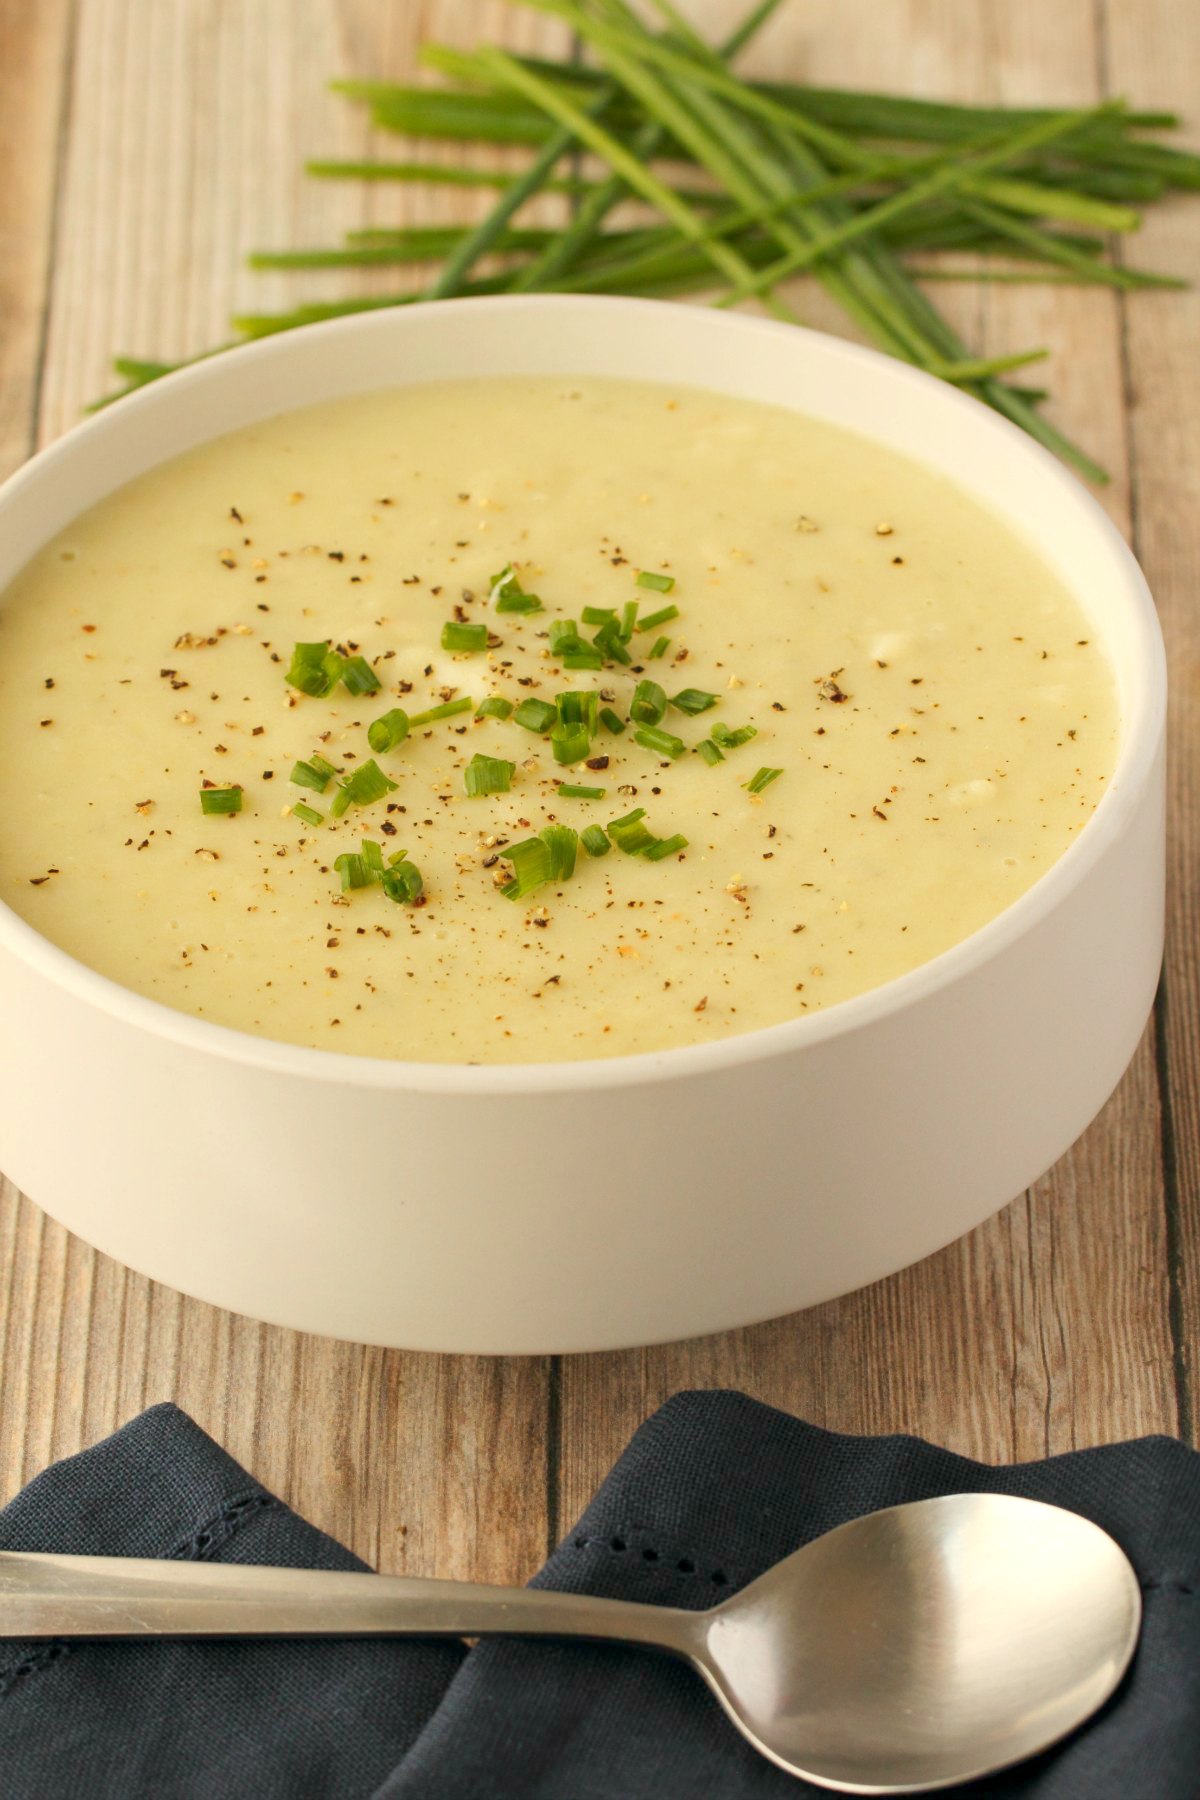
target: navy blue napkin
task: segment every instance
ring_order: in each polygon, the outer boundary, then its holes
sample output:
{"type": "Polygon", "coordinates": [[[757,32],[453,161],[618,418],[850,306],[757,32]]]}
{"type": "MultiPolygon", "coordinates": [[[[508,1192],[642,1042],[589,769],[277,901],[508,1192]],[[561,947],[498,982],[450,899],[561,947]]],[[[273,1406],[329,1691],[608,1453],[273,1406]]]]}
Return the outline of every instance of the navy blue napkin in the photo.
{"type": "MultiPolygon", "coordinates": [[[[696,1676],[664,1657],[625,1648],[491,1642],[472,1649],[426,1642],[67,1644],[0,1641],[0,1790],[7,1800],[174,1800],[324,1800],[788,1800],[822,1791],[784,1775],[742,1744],[696,1676]]],[[[1019,1769],[955,1792],[985,1800],[1194,1800],[1200,1795],[1200,1456],[1168,1438],[1148,1439],[1005,1469],[979,1465],[909,1437],[857,1438],[827,1433],[731,1392],[679,1394],[640,1428],[578,1525],[535,1578],[535,1585],[700,1608],[733,1591],[802,1543],[858,1514],[907,1500],[966,1489],[1022,1494],[1075,1509],[1110,1531],[1130,1554],[1145,1590],[1145,1628],[1131,1674],[1101,1716],[1064,1745],[1019,1769]]],[[[268,1494],[175,1407],[156,1406],[99,1446],[46,1470],[0,1514],[0,1548],[108,1553],[334,1568],[363,1565],[268,1494]]]]}

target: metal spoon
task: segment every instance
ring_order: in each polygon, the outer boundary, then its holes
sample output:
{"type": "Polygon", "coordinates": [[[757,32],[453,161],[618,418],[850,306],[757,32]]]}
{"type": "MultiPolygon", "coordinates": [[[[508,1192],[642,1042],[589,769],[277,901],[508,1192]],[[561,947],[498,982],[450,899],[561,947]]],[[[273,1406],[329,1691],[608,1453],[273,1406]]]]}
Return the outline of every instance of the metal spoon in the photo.
{"type": "Polygon", "coordinates": [[[697,1612],[555,1592],[365,1574],[154,1560],[0,1553],[0,1634],[16,1637],[550,1636],[624,1641],[673,1653],[698,1669],[735,1725],[761,1753],[790,1773],[839,1792],[880,1795],[923,1792],[979,1777],[1037,1753],[1084,1722],[1116,1688],[1134,1651],[1142,1613],[1139,1585],[1126,1556],[1106,1533],[1074,1513],[1028,1500],[988,1494],[964,1494],[926,1500],[867,1515],[819,1537],[712,1610],[697,1612]]]}

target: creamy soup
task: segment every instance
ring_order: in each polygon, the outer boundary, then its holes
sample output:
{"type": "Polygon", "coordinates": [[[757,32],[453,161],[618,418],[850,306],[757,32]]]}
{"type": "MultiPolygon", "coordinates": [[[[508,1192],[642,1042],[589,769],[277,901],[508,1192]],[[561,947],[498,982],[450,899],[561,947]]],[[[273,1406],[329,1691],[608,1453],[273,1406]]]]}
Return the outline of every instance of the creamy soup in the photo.
{"type": "Polygon", "coordinates": [[[56,944],[124,986],[205,1019],[306,1046],[425,1061],[514,1062],[607,1056],[698,1043],[805,1015],[907,973],[992,920],[1060,857],[1094,811],[1116,759],[1119,727],[1113,672],[1081,607],[1018,534],[946,480],[863,439],[793,413],[698,392],[593,379],[444,383],[324,404],[228,435],[129,484],[57,537],[14,582],[0,606],[0,897],[56,944]]]}

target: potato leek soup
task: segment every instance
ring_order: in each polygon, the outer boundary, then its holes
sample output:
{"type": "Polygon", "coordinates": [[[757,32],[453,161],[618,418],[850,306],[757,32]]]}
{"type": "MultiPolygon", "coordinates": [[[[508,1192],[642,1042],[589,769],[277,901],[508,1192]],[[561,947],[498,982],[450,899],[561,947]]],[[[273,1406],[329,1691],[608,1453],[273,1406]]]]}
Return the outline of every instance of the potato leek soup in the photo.
{"type": "Polygon", "coordinates": [[[1120,729],[1112,668],[1077,602],[1017,534],[945,479],[863,439],[793,413],[700,392],[602,380],[495,379],[377,392],[289,414],[205,445],[121,489],[48,545],[11,586],[0,607],[0,754],[9,799],[0,822],[0,896],[48,939],[124,986],[202,1018],[284,1041],[380,1057],[480,1063],[574,1059],[686,1046],[801,1016],[889,981],[954,945],[998,914],[1050,867],[1092,815],[1115,761],[1120,729]]]}

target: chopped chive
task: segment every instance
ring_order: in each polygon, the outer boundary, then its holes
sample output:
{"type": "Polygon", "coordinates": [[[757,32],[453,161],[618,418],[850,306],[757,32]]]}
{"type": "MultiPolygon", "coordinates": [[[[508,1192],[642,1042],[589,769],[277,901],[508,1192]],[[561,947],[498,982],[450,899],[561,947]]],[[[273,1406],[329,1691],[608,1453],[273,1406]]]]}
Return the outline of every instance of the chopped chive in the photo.
{"type": "Polygon", "coordinates": [[[670,647],[671,639],[665,635],[658,637],[648,654],[648,660],[654,660],[662,658],[670,647]]]}
{"type": "Polygon", "coordinates": [[[387,862],[389,867],[396,867],[406,859],[407,855],[407,849],[399,849],[387,857],[387,862]]]}
{"type": "Polygon", "coordinates": [[[672,734],[651,726],[640,726],[634,733],[634,741],[653,752],[677,759],[685,753],[687,747],[683,740],[672,734]]]}
{"type": "Polygon", "coordinates": [[[635,629],[639,629],[638,618],[638,612],[639,602],[635,598],[623,604],[621,626],[622,636],[626,639],[632,636],[635,629]]]}
{"type": "Polygon", "coordinates": [[[472,710],[474,703],[473,699],[466,696],[444,703],[411,716],[409,720],[410,729],[418,729],[428,724],[472,710]]]}
{"type": "MultiPolygon", "coordinates": [[[[398,784],[387,776],[373,759],[368,759],[349,776],[342,779],[340,793],[346,795],[348,804],[366,806],[384,797],[387,793],[395,790],[398,784]]],[[[334,811],[345,811],[336,804],[339,796],[335,796],[334,811]]]]}
{"type": "Polygon", "coordinates": [[[557,695],[557,715],[560,723],[586,726],[590,734],[594,734],[597,728],[598,712],[598,694],[593,690],[568,690],[557,695]]]}
{"type": "Polygon", "coordinates": [[[688,843],[686,837],[681,834],[676,834],[666,839],[660,840],[646,847],[642,853],[647,860],[656,862],[685,849],[688,843]]]}
{"type": "Polygon", "coordinates": [[[603,658],[627,665],[632,662],[632,657],[625,647],[621,632],[615,617],[606,621],[593,637],[593,645],[603,658]]]}
{"type": "Polygon", "coordinates": [[[381,716],[370,724],[367,735],[369,747],[379,753],[391,751],[407,737],[410,727],[409,715],[402,709],[396,708],[381,716]]]}
{"type": "Polygon", "coordinates": [[[311,697],[325,697],[331,692],[342,675],[345,664],[342,657],[331,650],[328,642],[297,642],[294,646],[291,662],[284,678],[288,684],[311,697]]]}
{"type": "Polygon", "coordinates": [[[342,683],[353,696],[359,696],[372,694],[379,691],[382,684],[368,661],[362,655],[355,655],[345,661],[341,674],[342,683]]]}
{"type": "Polygon", "coordinates": [[[738,748],[752,740],[757,734],[757,728],[752,723],[736,729],[732,729],[720,721],[712,726],[711,736],[715,743],[724,750],[738,748]]]}
{"type": "Polygon", "coordinates": [[[557,720],[557,707],[546,702],[533,698],[527,698],[518,705],[512,715],[512,722],[534,733],[543,734],[550,730],[557,720]]]}
{"type": "Polygon", "coordinates": [[[336,818],[345,814],[351,803],[350,795],[345,785],[341,785],[335,790],[330,807],[330,816],[336,818]]]}
{"type": "Polygon", "coordinates": [[[680,608],[672,604],[644,618],[639,619],[637,623],[637,629],[642,632],[654,629],[678,617],[680,608]]]}
{"type": "Polygon", "coordinates": [[[664,593],[670,593],[675,585],[675,577],[642,570],[636,577],[636,585],[642,588],[664,593]]]}
{"type": "Polygon", "coordinates": [[[514,709],[513,703],[500,696],[493,695],[485,698],[476,709],[475,718],[495,717],[506,721],[512,716],[514,709]]]}
{"type": "Polygon", "coordinates": [[[667,701],[664,689],[650,678],[639,680],[630,705],[630,718],[637,723],[655,727],[660,722],[666,711],[667,701]]]}
{"type": "Polygon", "coordinates": [[[588,855],[595,858],[603,856],[609,853],[611,846],[608,837],[602,827],[595,825],[587,827],[582,833],[580,841],[588,855]]]}
{"type": "Polygon", "coordinates": [[[703,741],[697,745],[697,751],[707,765],[714,766],[725,759],[723,753],[716,743],[711,738],[703,741]]]}
{"type": "Polygon", "coordinates": [[[477,653],[487,648],[488,628],[485,622],[471,623],[450,620],[443,625],[440,642],[445,651],[457,653],[477,653]]]}
{"type": "Polygon", "coordinates": [[[607,830],[610,841],[627,854],[639,854],[649,846],[658,841],[644,824],[645,808],[638,808],[621,818],[609,823],[607,830]]]}
{"type": "Polygon", "coordinates": [[[573,875],[577,858],[578,833],[571,827],[557,824],[545,827],[539,835],[550,852],[550,880],[568,879],[573,875]]]}
{"type": "Polygon", "coordinates": [[[600,711],[600,720],[608,731],[616,735],[623,734],[626,729],[626,724],[612,708],[606,707],[600,711]]]}
{"type": "Polygon", "coordinates": [[[293,767],[289,778],[292,783],[312,790],[318,793],[323,793],[336,772],[332,765],[319,755],[315,755],[312,759],[305,761],[297,761],[293,767]]]}
{"type": "Polygon", "coordinates": [[[560,783],[557,789],[557,793],[560,797],[593,800],[605,798],[606,789],[602,787],[560,783]]]}
{"type": "Polygon", "coordinates": [[[783,770],[779,768],[761,767],[749,781],[743,784],[752,794],[759,794],[782,774],[783,770]]]}
{"type": "Polygon", "coordinates": [[[361,853],[363,861],[368,870],[370,877],[373,881],[381,879],[384,871],[384,866],[381,847],[375,840],[363,839],[361,853]]]}
{"type": "Polygon", "coordinates": [[[213,787],[200,790],[200,801],[202,813],[206,815],[231,815],[241,812],[243,804],[243,789],[238,785],[225,787],[213,787]]]}
{"type": "Polygon", "coordinates": [[[615,608],[608,608],[589,606],[582,609],[581,617],[582,623],[602,626],[610,622],[616,622],[618,616],[615,608]]]}
{"type": "Polygon", "coordinates": [[[570,764],[583,760],[588,756],[591,746],[591,735],[585,724],[558,723],[551,730],[551,746],[554,759],[561,764],[570,764]]]}
{"type": "Polygon", "coordinates": [[[579,632],[578,622],[572,619],[551,621],[548,632],[550,649],[554,654],[576,642],[582,642],[579,632]]]}
{"type": "Polygon", "coordinates": [[[504,847],[500,854],[512,866],[512,878],[501,890],[505,897],[515,901],[522,898],[551,879],[552,857],[551,849],[541,837],[532,837],[504,847]]]}
{"type": "Polygon", "coordinates": [[[317,827],[323,824],[323,815],[315,809],[302,802],[297,802],[292,805],[291,811],[293,816],[312,826],[317,827]]]}
{"type": "Polygon", "coordinates": [[[343,893],[367,887],[373,878],[362,855],[358,853],[344,853],[335,858],[334,867],[341,879],[341,889],[343,893]]]}
{"type": "Polygon", "coordinates": [[[560,653],[563,668],[573,670],[598,670],[602,668],[605,658],[603,652],[587,646],[580,642],[577,646],[560,653]]]}
{"type": "Polygon", "coordinates": [[[510,562],[499,574],[492,577],[489,598],[495,605],[497,612],[530,613],[543,610],[542,603],[539,597],[524,590],[510,562]]]}
{"type": "Polygon", "coordinates": [[[510,791],[516,763],[476,753],[464,771],[465,790],[468,796],[480,796],[510,791]]]}
{"type": "Polygon", "coordinates": [[[418,869],[410,862],[402,858],[398,863],[392,860],[379,878],[386,898],[397,903],[412,903],[423,891],[423,879],[418,869]]]}
{"type": "Polygon", "coordinates": [[[692,688],[687,688],[671,698],[669,703],[671,707],[691,716],[696,716],[710,709],[718,704],[718,696],[709,692],[692,688]]]}

